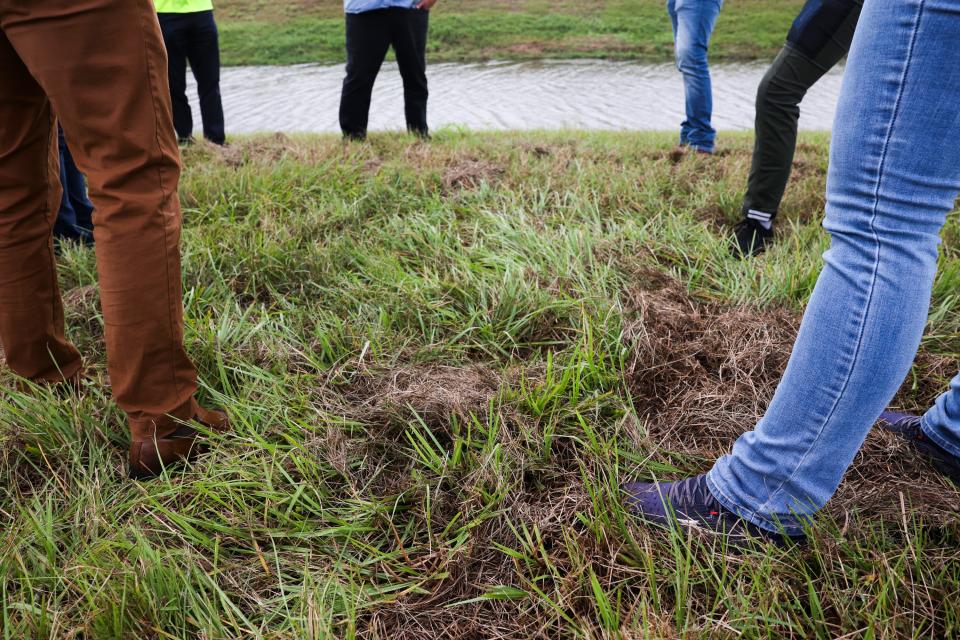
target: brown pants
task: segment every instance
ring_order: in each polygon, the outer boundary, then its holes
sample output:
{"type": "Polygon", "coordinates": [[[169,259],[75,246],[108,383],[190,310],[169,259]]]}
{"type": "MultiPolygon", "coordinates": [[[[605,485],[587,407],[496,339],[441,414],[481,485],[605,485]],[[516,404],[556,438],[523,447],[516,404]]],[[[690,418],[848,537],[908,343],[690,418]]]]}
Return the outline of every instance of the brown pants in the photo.
{"type": "Polygon", "coordinates": [[[178,200],[179,155],[172,123],[166,56],[152,0],[0,0],[0,336],[8,365],[20,376],[37,381],[59,381],[79,375],[81,356],[64,335],[64,317],[52,244],[52,228],[60,203],[56,112],[77,165],[86,173],[95,210],[95,240],[110,380],[117,403],[128,414],[134,441],[165,436],[176,428],[173,418],[191,419],[197,372],[184,351],[179,248],[181,217],[178,200]]]}

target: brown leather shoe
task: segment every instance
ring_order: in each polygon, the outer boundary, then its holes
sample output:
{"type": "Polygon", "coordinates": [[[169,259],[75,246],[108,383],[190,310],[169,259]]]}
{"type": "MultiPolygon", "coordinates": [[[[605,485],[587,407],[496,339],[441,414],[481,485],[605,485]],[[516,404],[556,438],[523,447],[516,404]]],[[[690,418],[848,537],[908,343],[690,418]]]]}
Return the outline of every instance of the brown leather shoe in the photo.
{"type": "MultiPolygon", "coordinates": [[[[163,469],[186,461],[191,461],[208,449],[207,444],[198,441],[198,432],[188,425],[182,425],[167,436],[131,442],[129,453],[129,476],[136,480],[148,479],[159,475],[163,469]]],[[[223,432],[230,428],[227,417],[223,412],[206,409],[195,403],[193,420],[215,431],[223,432]]]]}

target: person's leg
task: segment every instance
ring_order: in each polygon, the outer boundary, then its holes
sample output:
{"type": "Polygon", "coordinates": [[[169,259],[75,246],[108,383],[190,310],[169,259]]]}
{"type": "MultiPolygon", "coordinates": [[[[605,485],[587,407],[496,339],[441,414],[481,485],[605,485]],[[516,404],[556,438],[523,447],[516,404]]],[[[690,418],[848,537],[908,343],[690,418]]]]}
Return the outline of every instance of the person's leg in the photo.
{"type": "Polygon", "coordinates": [[[60,160],[60,178],[63,191],[60,210],[54,228],[54,237],[79,240],[87,244],[92,244],[93,238],[93,224],[92,220],[93,206],[87,195],[85,178],[76,165],[66,143],[62,130],[59,130],[58,141],[60,160]]]}
{"type": "Polygon", "coordinates": [[[61,131],[58,136],[59,162],[59,177],[61,188],[61,200],[59,210],[53,227],[54,243],[56,249],[60,239],[72,240],[79,237],[77,229],[77,215],[73,208],[69,192],[71,183],[66,160],[67,147],[61,131]]]}
{"type": "Polygon", "coordinates": [[[183,14],[169,13],[157,14],[168,58],[168,81],[172,106],[172,117],[177,136],[182,142],[191,139],[193,128],[192,113],[186,93],[187,44],[186,40],[187,32],[183,14]]]}
{"type": "Polygon", "coordinates": [[[923,431],[933,442],[952,455],[960,457],[960,374],[951,381],[949,390],[938,398],[934,405],[923,415],[921,422],[921,427],[923,431]]]}
{"type": "Polygon", "coordinates": [[[64,159],[67,169],[68,181],[70,185],[70,198],[76,217],[76,224],[85,243],[92,244],[93,240],[93,215],[94,207],[87,194],[85,177],[76,165],[69,148],[65,148],[64,159]]]}
{"type": "MultiPolygon", "coordinates": [[[[672,31],[674,44],[676,45],[678,33],[678,17],[676,9],[677,0],[667,0],[666,6],[667,12],[671,22],[672,31]]],[[[679,145],[684,148],[687,144],[687,136],[688,132],[686,119],[681,125],[679,141],[679,145]]]]}
{"type": "Polygon", "coordinates": [[[812,44],[817,48],[803,50],[789,41],[781,51],[759,85],[756,99],[755,142],[747,189],[743,205],[744,221],[737,227],[734,253],[741,255],[750,255],[761,252],[772,235],[772,226],[789,179],[796,145],[801,102],[809,89],[846,55],[853,37],[861,8],[854,4],[851,12],[840,23],[834,23],[832,14],[826,16],[828,24],[817,20],[817,16],[808,17],[791,31],[793,37],[803,38],[805,31],[816,31],[819,37],[812,44]]]}
{"type": "Polygon", "coordinates": [[[0,128],[0,340],[8,366],[21,377],[40,382],[57,382],[77,376],[82,366],[79,352],[67,341],[64,332],[64,317],[57,277],[51,232],[61,199],[56,123],[46,96],[11,45],[4,32],[0,30],[0,128]]]}
{"type": "Polygon", "coordinates": [[[711,492],[726,507],[757,526],[774,529],[779,521],[791,533],[830,499],[869,430],[907,374],[923,333],[937,261],[938,235],[960,189],[960,149],[952,142],[960,133],[960,51],[953,36],[960,28],[959,0],[873,0],[864,7],[848,64],[836,118],[828,179],[826,227],[833,237],[825,264],[807,308],[789,364],[769,408],[755,430],[740,436],[731,454],[720,459],[706,477],[711,492]]]}
{"type": "Polygon", "coordinates": [[[346,50],[347,54],[346,75],[343,84],[339,114],[340,126],[345,137],[360,139],[366,137],[371,97],[374,83],[390,44],[389,14],[387,10],[378,10],[355,14],[346,13],[346,50]]]}
{"type": "MultiPolygon", "coordinates": [[[[52,103],[79,166],[87,174],[94,211],[97,262],[110,380],[116,401],[129,417],[132,434],[131,461],[138,464],[148,445],[171,436],[180,428],[177,421],[206,415],[192,398],[197,386],[195,368],[184,351],[179,246],[181,217],[178,199],[179,155],[171,121],[166,56],[151,0],[50,0],[13,13],[0,12],[0,27],[52,103]]],[[[165,455],[158,442],[148,459],[165,455]]],[[[183,446],[171,444],[169,450],[181,458],[183,446]]],[[[22,300],[36,298],[21,291],[20,308],[29,306],[22,300]]],[[[3,317],[12,317],[5,302],[3,317]]],[[[26,280],[17,280],[15,286],[26,287],[26,280]]]]}
{"type": "Polygon", "coordinates": [[[407,129],[420,136],[428,136],[427,112],[428,90],[426,72],[426,48],[429,20],[429,11],[414,9],[399,9],[392,9],[394,19],[392,26],[392,41],[404,87],[405,112],[407,129]]]}
{"type": "Polygon", "coordinates": [[[684,82],[686,120],[681,124],[681,143],[703,152],[713,152],[716,134],[711,124],[712,110],[712,91],[708,60],[709,41],[722,5],[722,0],[670,0],[667,7],[674,25],[676,62],[684,82]]]}
{"type": "Polygon", "coordinates": [[[220,58],[218,32],[212,10],[187,14],[190,23],[186,45],[187,56],[197,84],[204,137],[215,144],[221,145],[225,144],[225,133],[224,116],[220,88],[220,58]]]}
{"type": "Polygon", "coordinates": [[[756,102],[755,131],[756,135],[752,162],[744,204],[744,211],[757,210],[771,215],[769,219],[776,215],[788,181],[795,151],[800,113],[799,105],[808,91],[841,58],[819,62],[809,58],[788,44],[781,51],[759,85],[756,102]]]}
{"type": "Polygon", "coordinates": [[[788,44],[780,52],[759,85],[756,99],[755,124],[755,141],[747,189],[742,208],[743,217],[734,230],[731,252],[735,257],[751,256],[763,252],[773,237],[773,226],[791,171],[796,145],[800,112],[799,105],[809,88],[818,81],[835,62],[828,66],[817,63],[788,44]]]}

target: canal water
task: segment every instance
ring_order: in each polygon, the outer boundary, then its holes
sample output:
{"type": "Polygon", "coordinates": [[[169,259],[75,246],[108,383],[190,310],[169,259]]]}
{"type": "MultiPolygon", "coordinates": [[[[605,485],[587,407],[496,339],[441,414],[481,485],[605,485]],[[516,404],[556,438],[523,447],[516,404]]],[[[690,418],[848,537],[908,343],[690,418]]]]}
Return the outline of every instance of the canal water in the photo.
{"type": "MultiPolygon", "coordinates": [[[[494,62],[470,64],[434,64],[427,68],[430,86],[429,119],[431,127],[458,126],[479,130],[576,128],[602,130],[675,130],[683,118],[683,93],[680,75],[672,65],[594,60],[581,61],[494,62]]],[[[224,68],[221,83],[228,133],[273,132],[337,132],[339,96],[344,66],[297,65],[292,66],[224,68]]],[[[712,64],[715,127],[722,130],[750,129],[753,125],[755,91],[766,69],[766,64],[712,64]]],[[[393,130],[404,128],[402,83],[395,63],[386,63],[375,85],[370,117],[370,130],[393,130]]],[[[832,69],[809,93],[802,104],[801,129],[831,129],[843,68],[832,69]]],[[[198,134],[200,129],[195,90],[191,77],[190,95],[198,134]]]]}

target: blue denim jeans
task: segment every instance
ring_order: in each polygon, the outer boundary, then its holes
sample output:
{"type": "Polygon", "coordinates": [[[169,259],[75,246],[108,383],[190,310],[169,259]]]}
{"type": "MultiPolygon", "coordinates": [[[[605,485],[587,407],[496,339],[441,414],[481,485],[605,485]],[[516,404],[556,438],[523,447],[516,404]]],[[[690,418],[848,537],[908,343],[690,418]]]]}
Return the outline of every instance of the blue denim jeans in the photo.
{"type": "MultiPolygon", "coordinates": [[[[828,176],[825,227],[831,234],[831,246],[805,314],[790,361],[765,416],[754,429],[738,438],[731,454],[720,459],[708,474],[708,487],[726,508],[763,528],[795,533],[834,493],[870,429],[906,377],[924,329],[936,270],[941,228],[960,191],[960,52],[955,35],[960,32],[960,0],[872,0],[866,2],[849,56],[835,122],[828,176]]],[[[947,450],[960,456],[960,376],[922,419],[924,432],[947,450]]]]}
{"type": "Polygon", "coordinates": [[[683,77],[684,85],[686,118],[681,125],[680,143],[707,152],[713,152],[716,132],[711,124],[712,110],[712,91],[708,60],[709,41],[722,5],[722,0],[667,0],[667,9],[672,23],[675,47],[676,64],[683,77]]]}
{"type": "Polygon", "coordinates": [[[89,244],[93,243],[93,205],[88,198],[85,178],[77,167],[67,146],[61,128],[58,132],[59,142],[60,178],[62,193],[60,208],[54,224],[53,235],[58,238],[76,240],[89,244]]]}

